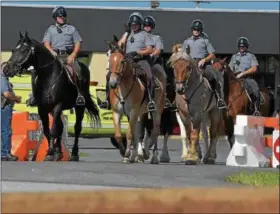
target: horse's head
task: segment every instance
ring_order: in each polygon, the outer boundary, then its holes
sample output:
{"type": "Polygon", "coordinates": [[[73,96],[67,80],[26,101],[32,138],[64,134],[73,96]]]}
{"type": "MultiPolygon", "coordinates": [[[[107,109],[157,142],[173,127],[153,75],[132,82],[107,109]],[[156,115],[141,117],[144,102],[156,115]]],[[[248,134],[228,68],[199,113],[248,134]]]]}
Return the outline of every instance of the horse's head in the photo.
{"type": "Polygon", "coordinates": [[[32,65],[33,58],[34,52],[34,48],[35,48],[32,41],[29,37],[27,32],[26,31],[24,36],[23,36],[20,31],[19,34],[20,38],[16,45],[16,47],[12,52],[12,54],[10,58],[7,62],[6,68],[5,71],[5,75],[10,76],[21,75],[26,69],[32,65]]]}
{"type": "Polygon", "coordinates": [[[176,92],[179,94],[184,94],[187,87],[190,76],[193,69],[193,65],[191,59],[191,58],[186,52],[178,51],[173,53],[167,63],[171,63],[170,64],[173,69],[176,86],[176,92]]]}
{"type": "Polygon", "coordinates": [[[108,42],[107,40],[107,43],[109,46],[110,53],[109,58],[109,68],[110,76],[109,85],[111,89],[115,89],[120,82],[121,78],[131,73],[130,64],[127,59],[127,58],[124,53],[124,46],[122,43],[120,47],[119,47],[116,41],[112,42],[108,42]]]}
{"type": "Polygon", "coordinates": [[[214,59],[212,64],[212,68],[219,72],[223,72],[222,73],[225,77],[226,78],[230,80],[237,80],[234,73],[233,72],[230,67],[227,63],[226,61],[227,57],[226,57],[222,59],[218,58],[214,59]]]}

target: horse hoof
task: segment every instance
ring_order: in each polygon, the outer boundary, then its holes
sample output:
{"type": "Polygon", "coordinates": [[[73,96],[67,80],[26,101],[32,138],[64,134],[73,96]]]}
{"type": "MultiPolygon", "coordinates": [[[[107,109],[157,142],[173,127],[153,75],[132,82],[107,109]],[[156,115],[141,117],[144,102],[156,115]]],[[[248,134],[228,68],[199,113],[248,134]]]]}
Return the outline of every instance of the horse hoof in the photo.
{"type": "Polygon", "coordinates": [[[147,152],[144,150],[143,150],[144,160],[148,160],[150,155],[148,150],[147,152]]]}
{"type": "Polygon", "coordinates": [[[142,156],[138,156],[137,163],[144,163],[144,157],[142,156]]]}
{"type": "Polygon", "coordinates": [[[54,161],[58,161],[62,160],[63,156],[62,153],[57,153],[55,154],[54,155],[54,161]]]}
{"type": "Polygon", "coordinates": [[[157,157],[153,157],[151,161],[151,164],[159,164],[159,161],[157,157]]]}
{"type": "Polygon", "coordinates": [[[123,158],[122,161],[122,163],[126,163],[127,164],[131,163],[129,159],[130,158],[123,158]]]}
{"type": "Polygon", "coordinates": [[[213,159],[204,159],[203,162],[204,164],[215,165],[215,160],[213,159]]]}
{"type": "Polygon", "coordinates": [[[169,163],[170,161],[170,157],[160,157],[160,162],[163,163],[169,163]]]}
{"type": "Polygon", "coordinates": [[[48,155],[46,156],[44,161],[54,161],[54,156],[52,155],[48,155]]]}
{"type": "Polygon", "coordinates": [[[69,160],[70,161],[79,161],[79,156],[76,155],[72,155],[69,160]]]}
{"type": "Polygon", "coordinates": [[[186,160],[185,163],[185,165],[197,165],[198,164],[196,160],[186,160]]]}

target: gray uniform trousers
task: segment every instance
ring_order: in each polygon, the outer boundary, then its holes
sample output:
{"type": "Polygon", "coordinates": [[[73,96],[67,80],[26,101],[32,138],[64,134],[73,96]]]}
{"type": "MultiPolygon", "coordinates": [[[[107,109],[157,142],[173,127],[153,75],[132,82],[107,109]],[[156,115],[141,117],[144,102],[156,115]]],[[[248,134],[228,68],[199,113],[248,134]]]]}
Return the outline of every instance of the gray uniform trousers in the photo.
{"type": "Polygon", "coordinates": [[[166,73],[163,68],[159,63],[157,63],[153,65],[152,68],[153,73],[156,74],[159,72],[165,79],[166,80],[167,80],[167,76],[166,73]]]}
{"type": "Polygon", "coordinates": [[[258,85],[256,81],[253,79],[249,78],[246,78],[242,79],[244,82],[244,86],[248,92],[250,94],[248,95],[253,95],[258,99],[260,98],[259,91],[260,90],[258,85]]]}
{"type": "Polygon", "coordinates": [[[149,63],[147,60],[136,60],[136,63],[142,67],[144,69],[147,76],[148,82],[152,83],[153,82],[152,79],[153,76],[150,64],[149,63]]]}
{"type": "Polygon", "coordinates": [[[211,65],[206,65],[204,73],[204,76],[211,82],[212,80],[216,80],[216,83],[220,85],[217,86],[220,87],[220,92],[222,97],[224,97],[224,78],[221,72],[215,71],[212,67],[211,65]]]}

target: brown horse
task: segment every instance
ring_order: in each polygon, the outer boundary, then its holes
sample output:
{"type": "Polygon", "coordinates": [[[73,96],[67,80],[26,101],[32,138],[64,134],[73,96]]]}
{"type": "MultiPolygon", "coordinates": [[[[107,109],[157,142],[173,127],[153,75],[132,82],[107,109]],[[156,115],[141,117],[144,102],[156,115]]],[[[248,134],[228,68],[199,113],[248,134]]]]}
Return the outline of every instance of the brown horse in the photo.
{"type": "MultiPolygon", "coordinates": [[[[253,112],[251,100],[243,84],[242,80],[237,79],[235,75],[229,66],[226,62],[226,58],[222,59],[216,58],[213,62],[212,66],[215,70],[223,73],[224,79],[224,90],[225,100],[228,106],[228,108],[224,115],[225,129],[231,148],[234,142],[234,126],[237,114],[251,115],[253,112]]],[[[270,102],[271,104],[271,100],[269,92],[266,88],[261,88],[260,90],[262,102],[261,101],[260,112],[262,116],[269,116],[271,107],[270,102]]]]}
{"type": "Polygon", "coordinates": [[[176,98],[176,103],[178,107],[178,113],[184,127],[186,134],[185,143],[189,139],[190,147],[185,158],[185,164],[197,164],[201,156],[198,151],[199,147],[198,145],[199,141],[200,129],[203,121],[208,119],[210,130],[210,145],[204,158],[203,157],[203,162],[207,164],[215,163],[216,156],[216,146],[219,134],[219,128],[222,117],[221,111],[216,106],[216,98],[207,80],[203,78],[201,70],[199,69],[196,61],[192,60],[188,53],[179,50],[180,46],[178,45],[174,45],[172,50],[174,52],[168,61],[173,69],[176,83],[176,92],[178,96],[176,98]]]}
{"type": "MultiPolygon", "coordinates": [[[[136,127],[139,118],[140,122],[148,112],[147,105],[148,103],[145,79],[137,77],[139,73],[143,77],[143,69],[135,63],[132,57],[124,53],[125,48],[123,44],[119,47],[115,43],[107,42],[110,50],[109,63],[110,81],[109,79],[110,93],[110,103],[112,108],[115,132],[115,137],[119,145],[120,154],[124,157],[123,162],[127,163],[134,162],[138,160],[143,161],[149,159],[149,145],[145,145],[143,153],[138,155],[138,146],[142,146],[143,142],[139,142],[136,138],[136,127]],[[120,122],[123,115],[127,117],[129,122],[129,126],[126,133],[127,143],[127,149],[122,145],[121,126],[120,122]],[[131,156],[131,146],[133,140],[133,151],[131,156]]],[[[161,116],[165,103],[165,78],[161,76],[157,76],[156,78],[158,82],[158,87],[155,92],[156,109],[158,109],[150,114],[153,121],[153,126],[151,138],[154,145],[153,156],[150,163],[156,164],[159,163],[158,156],[158,147],[157,142],[160,129],[161,116]]]]}

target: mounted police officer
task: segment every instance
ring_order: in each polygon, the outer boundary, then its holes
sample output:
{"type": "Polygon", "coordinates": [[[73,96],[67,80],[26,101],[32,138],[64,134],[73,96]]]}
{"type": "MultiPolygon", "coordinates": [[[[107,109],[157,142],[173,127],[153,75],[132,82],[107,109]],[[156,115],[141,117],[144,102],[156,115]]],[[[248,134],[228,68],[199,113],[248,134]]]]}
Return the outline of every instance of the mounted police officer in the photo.
{"type": "MultiPolygon", "coordinates": [[[[60,6],[53,9],[52,16],[56,23],[52,25],[46,30],[43,40],[44,45],[51,53],[54,57],[58,57],[63,64],[67,64],[73,67],[77,75],[78,79],[77,90],[78,88],[78,96],[76,100],[76,105],[85,105],[85,101],[84,97],[80,94],[80,85],[82,84],[83,78],[81,73],[81,69],[76,59],[79,52],[82,41],[83,41],[77,29],[73,25],[67,24],[67,13],[65,7],[60,6]]],[[[28,101],[31,105],[35,105],[35,101],[33,97],[28,101]]]]}
{"type": "Polygon", "coordinates": [[[222,77],[216,72],[212,70],[211,64],[211,60],[215,59],[215,50],[208,38],[208,37],[203,31],[204,26],[202,21],[198,19],[192,21],[191,28],[192,36],[184,41],[182,47],[182,52],[189,48],[191,58],[198,60],[198,66],[204,68],[204,76],[209,80],[211,84],[214,88],[215,93],[217,97],[217,105],[218,109],[222,109],[227,108],[227,106],[224,100],[223,85],[223,81],[222,77]]]}
{"type": "MultiPolygon", "coordinates": [[[[150,54],[152,69],[153,72],[156,71],[160,72],[164,77],[166,80],[166,74],[163,67],[163,60],[161,55],[164,51],[163,39],[162,38],[159,34],[153,32],[156,26],[156,21],[154,17],[149,15],[145,17],[144,18],[143,27],[144,31],[145,31],[151,35],[154,42],[153,52],[154,53],[150,54]]],[[[171,104],[169,100],[166,98],[165,104],[165,108],[170,107],[171,104]]]]}
{"type": "Polygon", "coordinates": [[[241,78],[244,80],[245,86],[248,91],[248,92],[254,103],[254,113],[255,117],[260,115],[259,109],[260,105],[260,96],[259,87],[257,83],[253,78],[252,80],[252,75],[257,72],[258,62],[254,54],[253,54],[248,51],[249,45],[249,40],[245,37],[241,37],[237,40],[237,44],[238,52],[232,56],[231,60],[229,64],[230,67],[235,74],[236,72],[236,77],[240,79],[241,78]]]}
{"type": "MultiPolygon", "coordinates": [[[[155,111],[154,92],[155,84],[153,80],[153,77],[150,65],[150,56],[153,52],[154,41],[151,35],[146,32],[142,30],[143,21],[143,17],[141,13],[137,12],[133,12],[129,17],[127,25],[126,31],[118,43],[120,47],[121,43],[125,44],[126,50],[126,54],[130,55],[134,57],[134,61],[144,69],[146,73],[148,81],[147,86],[148,94],[149,96],[148,111],[155,111]]],[[[108,102],[109,94],[107,89],[107,104],[108,102]]],[[[105,107],[105,104],[100,107],[105,107]]],[[[108,78],[107,79],[107,86],[108,84],[108,78]]]]}

